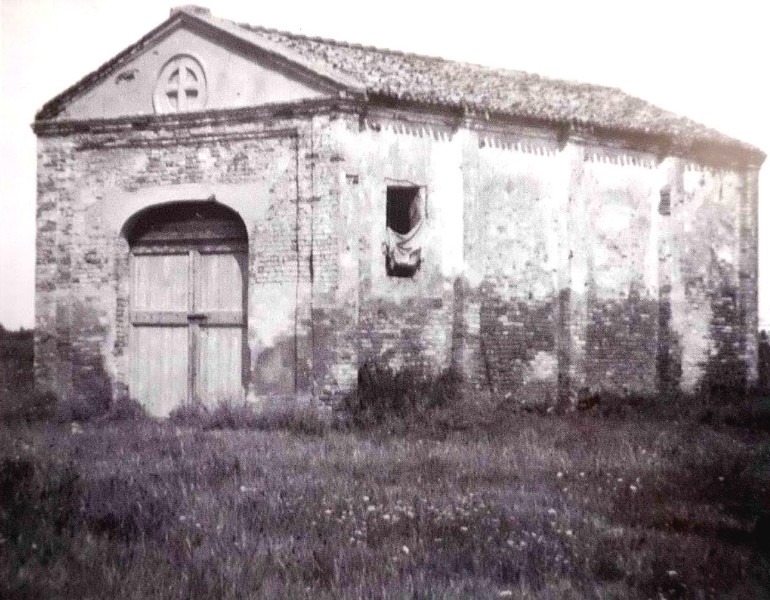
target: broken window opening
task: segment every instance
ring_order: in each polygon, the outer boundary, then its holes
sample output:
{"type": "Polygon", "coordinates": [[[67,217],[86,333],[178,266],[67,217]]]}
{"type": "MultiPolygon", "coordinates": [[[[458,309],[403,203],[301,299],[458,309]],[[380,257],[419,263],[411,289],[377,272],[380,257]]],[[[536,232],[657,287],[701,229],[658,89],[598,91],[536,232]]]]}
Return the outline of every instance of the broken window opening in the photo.
{"type": "Polygon", "coordinates": [[[388,186],[386,198],[386,242],[385,246],[386,264],[386,272],[388,276],[401,277],[412,277],[418,269],[421,263],[421,233],[426,215],[424,189],[418,186],[388,186]]]}
{"type": "Polygon", "coordinates": [[[408,234],[414,227],[418,225],[421,219],[420,192],[420,187],[399,187],[389,186],[387,189],[387,227],[400,234],[408,234]]]}

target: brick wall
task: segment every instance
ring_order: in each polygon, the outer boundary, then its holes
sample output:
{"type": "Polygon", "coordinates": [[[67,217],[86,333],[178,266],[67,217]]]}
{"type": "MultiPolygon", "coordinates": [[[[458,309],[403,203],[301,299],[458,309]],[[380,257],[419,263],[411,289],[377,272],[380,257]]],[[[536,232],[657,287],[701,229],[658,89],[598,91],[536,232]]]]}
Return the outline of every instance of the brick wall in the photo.
{"type": "Polygon", "coordinates": [[[362,216],[360,302],[361,357],[402,365],[458,365],[471,380],[524,403],[551,403],[595,392],[651,394],[668,388],[693,391],[702,385],[731,385],[750,380],[755,359],[756,281],[756,202],[750,175],[726,168],[716,169],[588,138],[560,142],[554,132],[521,127],[478,129],[462,124],[448,131],[442,123],[416,122],[395,113],[348,126],[351,171],[360,177],[358,200],[366,208],[362,216]],[[459,271],[444,266],[447,234],[431,240],[432,259],[415,283],[386,278],[379,251],[384,225],[384,181],[406,180],[429,186],[434,220],[458,221],[445,199],[462,195],[462,250],[459,271]],[[688,172],[718,173],[719,182],[694,188],[688,172]],[[431,169],[441,151],[454,157],[439,171],[431,169]],[[436,199],[437,182],[443,182],[445,198],[436,199]],[[671,207],[661,211],[662,193],[671,207]],[[719,267],[730,283],[720,283],[719,267]],[[697,207],[703,204],[716,207],[709,212],[697,207]],[[462,180],[455,179],[458,161],[462,180]]]}
{"type": "Polygon", "coordinates": [[[594,391],[650,393],[664,387],[694,390],[703,384],[723,386],[756,380],[757,216],[757,171],[718,168],[619,147],[590,138],[561,139],[548,129],[483,125],[384,110],[362,115],[325,109],[303,115],[116,128],[101,131],[45,133],[39,137],[36,373],[38,383],[72,399],[112,397],[126,391],[129,354],[129,246],[120,231],[129,216],[160,201],[216,199],[239,212],[249,232],[248,359],[250,396],[307,394],[330,397],[355,385],[358,366],[368,360],[435,371],[454,365],[471,381],[514,401],[552,405],[594,391]],[[412,279],[387,276],[384,257],[386,186],[409,183],[427,191],[427,224],[421,268],[412,279]],[[671,200],[670,216],[658,212],[663,188],[671,200]]]}
{"type": "Polygon", "coordinates": [[[757,283],[756,256],[756,221],[746,223],[741,216],[751,212],[750,190],[746,187],[746,176],[730,169],[707,168],[687,162],[682,169],[681,195],[672,211],[673,238],[677,256],[676,273],[672,288],[672,300],[675,305],[675,318],[672,325],[682,353],[682,387],[693,391],[703,384],[709,387],[740,387],[756,377],[756,303],[757,283]]]}
{"type": "Polygon", "coordinates": [[[480,301],[480,333],[486,374],[494,388],[504,396],[525,403],[553,404],[557,395],[558,373],[557,343],[558,309],[557,272],[558,250],[558,226],[556,209],[565,179],[554,172],[562,165],[557,159],[558,148],[554,138],[499,133],[478,135],[478,167],[476,188],[476,219],[467,225],[477,238],[475,255],[469,267],[477,271],[481,280],[475,292],[480,301]]]}
{"type": "Polygon", "coordinates": [[[663,182],[655,157],[641,152],[595,147],[586,147],[582,190],[585,200],[585,217],[589,234],[585,241],[587,268],[587,310],[585,364],[587,388],[652,393],[657,389],[657,367],[659,314],[658,250],[659,220],[658,206],[663,182]]]}
{"type": "Polygon", "coordinates": [[[310,288],[316,284],[321,295],[338,279],[332,227],[338,195],[322,180],[326,175],[319,163],[330,157],[322,131],[328,127],[329,117],[308,117],[242,124],[97,133],[43,136],[39,138],[38,195],[36,371],[38,385],[55,389],[61,396],[76,402],[86,397],[111,397],[126,389],[129,354],[129,247],[120,230],[129,217],[146,206],[176,200],[205,200],[212,196],[236,210],[246,222],[249,238],[249,296],[248,303],[249,393],[254,396],[309,392],[313,359],[310,288]],[[315,283],[311,279],[311,255],[316,263],[315,283]]]}
{"type": "Polygon", "coordinates": [[[462,269],[463,183],[461,168],[461,146],[449,127],[441,124],[426,124],[374,117],[364,122],[351,118],[341,123],[337,131],[344,159],[339,165],[349,223],[358,234],[347,242],[358,246],[350,255],[350,261],[357,261],[358,283],[356,302],[357,306],[359,362],[375,361],[397,368],[411,367],[434,373],[449,366],[452,359],[456,312],[455,281],[462,269]],[[406,185],[422,186],[426,193],[427,214],[423,231],[422,264],[412,278],[387,276],[383,248],[386,238],[386,194],[388,185],[406,185]]]}

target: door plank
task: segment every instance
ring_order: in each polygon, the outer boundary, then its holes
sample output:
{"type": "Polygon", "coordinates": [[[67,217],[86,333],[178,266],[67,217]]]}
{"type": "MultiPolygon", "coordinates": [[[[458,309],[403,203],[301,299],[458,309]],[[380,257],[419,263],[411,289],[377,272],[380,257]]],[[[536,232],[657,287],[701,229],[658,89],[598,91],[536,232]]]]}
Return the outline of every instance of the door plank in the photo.
{"type": "Polygon", "coordinates": [[[133,257],[132,309],[137,310],[166,311],[187,311],[189,286],[188,259],[187,255],[175,254],[173,255],[141,255],[133,257]]]}
{"type": "MultiPolygon", "coordinates": [[[[198,321],[189,321],[188,330],[187,346],[188,352],[188,370],[187,374],[188,386],[188,390],[187,399],[189,404],[196,404],[199,398],[197,381],[197,364],[198,348],[197,350],[199,332],[198,321]]],[[[197,304],[195,289],[195,283],[197,279],[199,252],[196,248],[192,248],[189,253],[188,267],[189,279],[191,284],[188,288],[188,308],[189,314],[193,314],[196,310],[197,304]]]]}
{"type": "Polygon", "coordinates": [[[198,387],[198,396],[205,405],[212,407],[220,403],[236,403],[243,400],[242,364],[242,345],[243,331],[241,327],[212,327],[204,325],[199,327],[198,346],[198,363],[196,383],[198,387]]]}
{"type": "Polygon", "coordinates": [[[244,283],[246,268],[246,255],[242,253],[200,253],[198,260],[198,271],[196,280],[196,309],[201,312],[212,311],[243,311],[243,301],[244,283]]]}
{"type": "Polygon", "coordinates": [[[214,405],[220,402],[232,402],[243,400],[243,351],[245,336],[245,313],[244,308],[246,284],[247,258],[245,253],[211,253],[203,252],[198,255],[195,283],[196,311],[205,316],[198,328],[196,383],[199,398],[207,405],[214,405]]]}
{"type": "Polygon", "coordinates": [[[187,254],[132,256],[131,322],[132,326],[130,347],[131,359],[129,382],[131,396],[143,404],[150,414],[158,416],[167,416],[169,412],[187,401],[190,386],[187,377],[189,358],[187,346],[188,328],[187,317],[190,280],[188,268],[189,258],[187,254]]]}
{"type": "Polygon", "coordinates": [[[188,393],[186,373],[188,369],[187,340],[187,327],[134,326],[132,329],[130,386],[132,396],[142,404],[151,415],[165,417],[175,408],[185,403],[188,393]]]}

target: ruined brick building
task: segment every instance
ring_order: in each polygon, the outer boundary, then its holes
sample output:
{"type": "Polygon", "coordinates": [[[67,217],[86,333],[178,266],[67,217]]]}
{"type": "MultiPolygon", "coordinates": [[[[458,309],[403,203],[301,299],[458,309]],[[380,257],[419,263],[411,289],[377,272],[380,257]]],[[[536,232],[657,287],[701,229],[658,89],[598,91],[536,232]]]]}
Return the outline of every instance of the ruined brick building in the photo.
{"type": "Polygon", "coordinates": [[[185,402],[285,396],[330,397],[355,385],[358,367],[369,361],[436,371],[454,366],[472,383],[518,401],[548,404],[574,399],[587,390],[644,393],[709,385],[744,386],[757,378],[758,170],[765,157],[761,151],[614,89],[286,33],[214,18],[207,10],[190,6],[174,10],[168,20],[47,104],[37,113],[38,179],[35,364],[37,383],[72,401],[132,396],[160,415],[185,402]]]}

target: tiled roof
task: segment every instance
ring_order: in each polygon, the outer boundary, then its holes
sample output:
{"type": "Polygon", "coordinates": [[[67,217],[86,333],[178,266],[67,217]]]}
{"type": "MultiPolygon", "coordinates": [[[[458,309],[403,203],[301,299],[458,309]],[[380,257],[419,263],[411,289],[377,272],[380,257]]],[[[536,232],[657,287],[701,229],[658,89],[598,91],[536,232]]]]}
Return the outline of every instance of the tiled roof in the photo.
{"type": "Polygon", "coordinates": [[[432,105],[461,106],[484,112],[562,123],[569,123],[677,138],[681,141],[713,143],[741,148],[753,152],[760,152],[755,148],[690,119],[665,110],[616,88],[548,78],[522,71],[486,67],[479,65],[301,35],[243,24],[238,24],[242,28],[266,38],[309,60],[319,61],[360,81],[369,93],[401,100],[432,105]]]}
{"type": "Polygon", "coordinates": [[[173,10],[169,19],[131,46],[45,105],[36,116],[37,120],[54,118],[71,99],[145,49],[170,24],[184,18],[204,23],[243,42],[250,43],[286,61],[298,64],[329,82],[358,94],[429,106],[457,107],[484,114],[522,118],[561,124],[572,124],[674,139],[679,145],[704,144],[739,150],[763,161],[765,154],[755,147],[727,136],[687,118],[667,111],[615,88],[548,78],[521,71],[501,69],[285,32],[231,21],[211,16],[208,10],[188,6],[173,10]]]}

